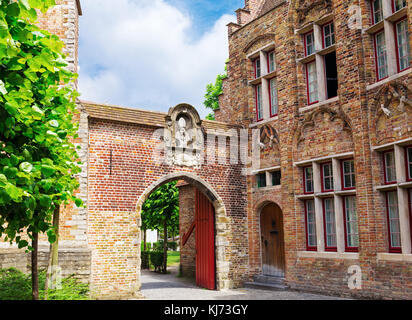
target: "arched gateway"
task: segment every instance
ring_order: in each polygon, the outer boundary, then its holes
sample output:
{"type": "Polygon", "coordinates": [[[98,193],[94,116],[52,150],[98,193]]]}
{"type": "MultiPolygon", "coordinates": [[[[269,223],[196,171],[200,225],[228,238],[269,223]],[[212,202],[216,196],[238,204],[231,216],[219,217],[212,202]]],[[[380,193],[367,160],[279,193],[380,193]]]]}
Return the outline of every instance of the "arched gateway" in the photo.
{"type": "MultiPolygon", "coordinates": [[[[117,297],[132,296],[140,290],[140,212],[144,202],[152,191],[161,185],[173,180],[183,180],[197,188],[199,195],[211,203],[214,214],[214,224],[215,268],[206,268],[203,274],[216,272],[215,286],[217,290],[239,286],[247,279],[248,257],[246,198],[246,177],[242,171],[243,165],[234,163],[229,151],[221,149],[239,128],[218,122],[202,121],[194,108],[186,104],[182,104],[170,109],[168,114],[87,103],[82,103],[87,120],[88,142],[88,233],[88,244],[92,252],[91,273],[91,288],[96,297],[117,297]]],[[[206,277],[210,283],[204,286],[204,278],[198,280],[201,285],[212,289],[210,277],[206,277]]]]}

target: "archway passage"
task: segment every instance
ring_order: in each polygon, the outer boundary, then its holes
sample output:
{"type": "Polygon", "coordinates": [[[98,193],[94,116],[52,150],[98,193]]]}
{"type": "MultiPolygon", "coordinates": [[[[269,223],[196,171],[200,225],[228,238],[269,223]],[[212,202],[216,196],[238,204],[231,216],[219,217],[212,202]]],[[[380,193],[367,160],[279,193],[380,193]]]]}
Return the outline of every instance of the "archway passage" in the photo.
{"type": "Polygon", "coordinates": [[[215,270],[215,226],[214,217],[215,215],[212,203],[196,188],[196,216],[195,220],[196,234],[196,284],[201,287],[211,290],[216,289],[215,270]]]}
{"type": "Polygon", "coordinates": [[[264,207],[261,212],[261,233],[262,267],[262,271],[263,275],[278,277],[284,277],[285,271],[284,233],[283,226],[283,215],[281,209],[276,204],[272,203],[264,207]]]}

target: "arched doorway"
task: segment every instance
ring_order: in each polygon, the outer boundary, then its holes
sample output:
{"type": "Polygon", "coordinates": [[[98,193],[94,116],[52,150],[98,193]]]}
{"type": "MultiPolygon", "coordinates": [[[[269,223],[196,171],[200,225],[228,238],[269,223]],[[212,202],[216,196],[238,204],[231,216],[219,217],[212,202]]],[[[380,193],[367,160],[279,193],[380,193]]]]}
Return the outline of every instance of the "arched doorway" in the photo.
{"type": "Polygon", "coordinates": [[[196,284],[200,287],[212,290],[219,290],[225,288],[224,282],[227,277],[226,272],[215,273],[224,263],[225,246],[222,243],[222,237],[225,237],[220,230],[227,230],[227,219],[218,219],[226,216],[226,211],[223,202],[208,183],[192,174],[188,173],[173,173],[162,178],[148,187],[139,200],[137,210],[140,216],[141,209],[144,202],[153,191],[162,185],[172,181],[183,181],[192,186],[194,191],[193,198],[194,211],[190,219],[193,221],[192,227],[185,228],[184,232],[180,234],[181,238],[180,246],[184,246],[184,242],[190,237],[195,238],[196,248],[194,253],[196,260],[196,284]]]}
{"type": "Polygon", "coordinates": [[[264,276],[280,277],[284,277],[285,273],[285,260],[284,237],[283,214],[279,206],[274,203],[269,203],[262,208],[260,218],[261,242],[262,273],[264,276]]]}

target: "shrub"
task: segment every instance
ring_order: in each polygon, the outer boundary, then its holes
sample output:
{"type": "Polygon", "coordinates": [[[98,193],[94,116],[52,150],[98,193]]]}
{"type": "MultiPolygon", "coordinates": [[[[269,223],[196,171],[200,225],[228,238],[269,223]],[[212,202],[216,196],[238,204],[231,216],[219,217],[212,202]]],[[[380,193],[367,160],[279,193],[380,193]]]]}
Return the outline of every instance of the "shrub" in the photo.
{"type": "Polygon", "coordinates": [[[149,256],[150,252],[148,251],[142,251],[141,254],[141,269],[149,269],[149,256]]]}
{"type": "Polygon", "coordinates": [[[161,272],[163,271],[164,253],[161,251],[153,251],[151,252],[150,253],[150,260],[154,267],[156,272],[161,272]]]}
{"type": "Polygon", "coordinates": [[[173,241],[172,242],[168,242],[168,248],[171,250],[176,251],[177,249],[177,242],[173,241]]]}

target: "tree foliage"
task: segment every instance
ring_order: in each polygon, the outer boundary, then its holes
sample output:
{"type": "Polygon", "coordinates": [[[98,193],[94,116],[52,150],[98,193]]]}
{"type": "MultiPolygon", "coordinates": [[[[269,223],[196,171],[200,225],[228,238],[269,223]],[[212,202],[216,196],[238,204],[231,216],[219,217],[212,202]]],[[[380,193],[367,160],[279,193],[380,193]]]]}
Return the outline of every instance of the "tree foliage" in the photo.
{"type": "Polygon", "coordinates": [[[22,239],[21,234],[26,232],[31,238],[33,233],[47,233],[50,242],[56,241],[56,235],[52,227],[52,217],[54,209],[59,205],[74,201],[78,206],[82,205],[81,200],[72,195],[78,187],[78,183],[74,176],[80,171],[77,152],[73,142],[76,137],[78,128],[73,119],[76,113],[75,101],[78,94],[73,87],[74,74],[68,70],[62,51],[64,44],[58,37],[38,28],[35,24],[37,17],[36,8],[44,12],[55,4],[55,0],[1,0],[0,5],[0,236],[4,235],[9,242],[16,241],[20,248],[30,247],[27,241],[22,239]]]}
{"type": "MultiPolygon", "coordinates": [[[[204,103],[205,107],[214,111],[219,109],[219,97],[223,92],[222,86],[223,84],[223,80],[227,78],[227,66],[225,66],[225,73],[221,74],[218,74],[214,85],[213,83],[207,84],[206,89],[206,91],[204,103]]],[[[215,120],[214,114],[213,112],[206,116],[207,121],[208,120],[215,120]]]]}

